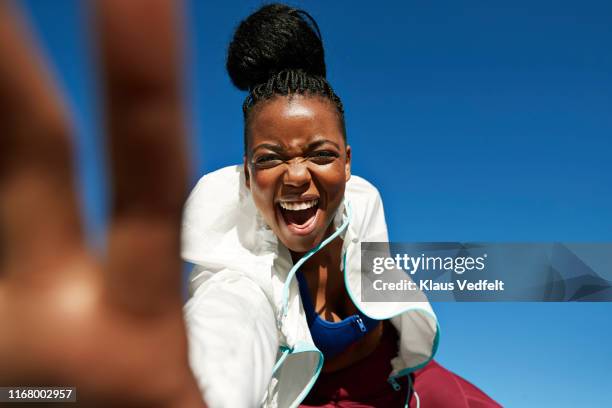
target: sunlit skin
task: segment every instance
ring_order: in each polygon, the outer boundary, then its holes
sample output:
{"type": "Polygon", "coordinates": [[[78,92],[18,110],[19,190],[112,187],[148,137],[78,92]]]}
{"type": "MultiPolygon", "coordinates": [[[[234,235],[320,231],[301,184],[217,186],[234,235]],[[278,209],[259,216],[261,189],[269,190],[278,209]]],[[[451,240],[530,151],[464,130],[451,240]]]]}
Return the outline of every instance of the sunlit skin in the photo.
{"type": "MultiPolygon", "coordinates": [[[[244,163],[247,186],[251,191],[254,202],[267,224],[290,251],[295,263],[303,254],[317,245],[334,231],[333,219],[343,199],[346,185],[350,177],[351,149],[345,142],[336,108],[332,103],[321,97],[294,95],[290,97],[279,96],[255,106],[249,121],[247,147],[244,163]],[[301,229],[289,226],[280,206],[280,202],[311,202],[317,199],[316,212],[305,224],[309,227],[301,229]]],[[[340,264],[342,241],[337,238],[310,258],[301,268],[307,280],[316,311],[326,320],[338,321],[357,312],[345,289],[340,264]]],[[[382,324],[376,329],[369,333],[342,353],[325,362],[324,371],[333,371],[347,366],[365,357],[375,349],[382,333],[382,324]]]]}

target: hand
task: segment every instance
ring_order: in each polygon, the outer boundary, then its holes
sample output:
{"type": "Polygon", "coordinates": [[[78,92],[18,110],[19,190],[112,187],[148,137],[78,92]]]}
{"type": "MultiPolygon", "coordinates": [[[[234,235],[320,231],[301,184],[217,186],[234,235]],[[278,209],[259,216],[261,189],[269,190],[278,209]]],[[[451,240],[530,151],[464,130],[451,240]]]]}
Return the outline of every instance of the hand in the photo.
{"type": "Polygon", "coordinates": [[[205,405],[189,367],[180,293],[181,262],[179,255],[181,210],[186,191],[186,161],[183,150],[183,114],[180,93],[180,10],[174,0],[99,0],[93,6],[101,53],[112,200],[105,253],[102,257],[86,247],[75,188],[70,135],[70,118],[14,3],[0,0],[0,386],[77,386],[78,406],[199,407],[205,405]]]}

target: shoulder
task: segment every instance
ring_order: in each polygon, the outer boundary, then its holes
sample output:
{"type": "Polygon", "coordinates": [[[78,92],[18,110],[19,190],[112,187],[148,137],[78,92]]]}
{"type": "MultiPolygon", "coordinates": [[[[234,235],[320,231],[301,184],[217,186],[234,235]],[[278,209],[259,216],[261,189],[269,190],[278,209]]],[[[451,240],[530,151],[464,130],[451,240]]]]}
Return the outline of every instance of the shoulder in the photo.
{"type": "Polygon", "coordinates": [[[192,224],[208,224],[218,221],[217,218],[228,218],[228,211],[237,210],[238,205],[244,193],[244,177],[241,165],[231,165],[206,174],[200,178],[191,192],[185,203],[183,221],[192,224]]]}
{"type": "Polygon", "coordinates": [[[254,210],[248,201],[242,166],[234,165],[216,170],[201,177],[187,199],[183,210],[182,229],[182,253],[185,260],[194,263],[200,263],[212,257],[230,259],[235,255],[237,251],[241,251],[246,238],[244,233],[240,236],[238,229],[249,231],[251,220],[254,210]]]}
{"type": "Polygon", "coordinates": [[[226,193],[226,194],[232,190],[239,190],[240,186],[239,182],[243,179],[243,173],[242,166],[238,165],[230,165],[211,172],[204,175],[198,180],[189,197],[188,201],[199,197],[203,189],[207,190],[207,196],[210,197],[210,193],[217,191],[226,193]]]}
{"type": "Polygon", "coordinates": [[[364,178],[356,175],[352,175],[347,183],[347,191],[352,190],[350,191],[361,192],[368,194],[378,194],[377,188],[370,182],[364,178]]]}
{"type": "Polygon", "coordinates": [[[382,200],[379,190],[371,183],[362,177],[356,176],[352,176],[347,183],[345,196],[350,201],[354,214],[364,216],[375,211],[382,210],[382,200]]]}
{"type": "Polygon", "coordinates": [[[352,211],[352,228],[362,240],[383,241],[387,241],[387,231],[382,201],[381,196],[377,188],[371,183],[362,177],[352,175],[347,183],[345,196],[347,201],[349,201],[352,211]]]}

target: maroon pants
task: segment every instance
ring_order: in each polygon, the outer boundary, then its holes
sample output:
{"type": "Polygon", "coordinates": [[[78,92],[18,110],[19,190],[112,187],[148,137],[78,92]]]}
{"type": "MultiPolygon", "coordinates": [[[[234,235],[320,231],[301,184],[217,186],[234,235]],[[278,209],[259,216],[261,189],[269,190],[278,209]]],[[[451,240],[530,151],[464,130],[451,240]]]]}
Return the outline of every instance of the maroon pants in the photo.
{"type": "MultiPolygon", "coordinates": [[[[401,390],[395,391],[387,381],[391,368],[390,360],[397,355],[397,333],[390,324],[386,324],[383,337],[379,346],[370,356],[347,368],[330,373],[322,373],[311,391],[300,407],[304,408],[317,407],[365,408],[404,407],[408,391],[408,381],[405,376],[400,379],[401,390]]],[[[472,384],[441,366],[433,360],[428,365],[413,374],[414,388],[419,398],[421,408],[492,408],[501,406],[472,384]]],[[[416,398],[411,394],[410,407],[416,408],[416,398]]]]}

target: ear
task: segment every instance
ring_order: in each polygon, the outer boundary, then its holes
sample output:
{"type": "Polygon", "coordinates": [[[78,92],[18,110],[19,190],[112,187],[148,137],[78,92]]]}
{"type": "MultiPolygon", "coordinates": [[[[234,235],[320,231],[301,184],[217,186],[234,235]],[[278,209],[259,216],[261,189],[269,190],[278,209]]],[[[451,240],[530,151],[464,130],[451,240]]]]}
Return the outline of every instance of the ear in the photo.
{"type": "Polygon", "coordinates": [[[349,180],[351,176],[351,148],[348,144],[346,147],[346,154],[345,173],[345,182],[349,180]]]}
{"type": "Polygon", "coordinates": [[[245,184],[248,190],[249,189],[250,191],[250,175],[249,171],[250,171],[248,164],[248,160],[246,155],[244,155],[243,158],[243,168],[245,176],[245,184]]]}

